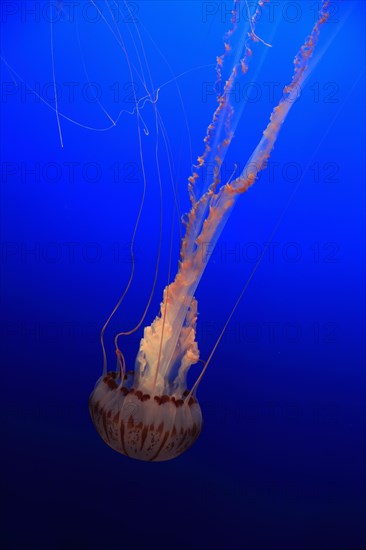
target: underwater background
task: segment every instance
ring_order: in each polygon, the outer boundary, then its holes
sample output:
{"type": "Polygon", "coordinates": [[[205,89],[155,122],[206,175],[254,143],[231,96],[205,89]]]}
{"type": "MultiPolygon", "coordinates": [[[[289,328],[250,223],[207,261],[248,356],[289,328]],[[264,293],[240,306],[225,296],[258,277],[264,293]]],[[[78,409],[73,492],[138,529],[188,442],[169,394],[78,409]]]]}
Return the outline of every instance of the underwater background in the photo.
{"type": "MultiPolygon", "coordinates": [[[[188,452],[168,463],[147,463],[131,460],[109,449],[96,433],[88,413],[88,397],[103,369],[99,332],[127,282],[131,271],[130,245],[143,191],[143,176],[132,91],[141,99],[141,136],[146,174],[146,195],[135,243],[135,274],[129,293],[105,334],[110,368],[114,368],[113,335],[133,327],[140,319],[152,288],[159,242],[160,194],[156,154],[157,143],[161,181],[163,229],[157,285],[142,328],[151,323],[158,312],[164,286],[175,275],[179,253],[179,227],[175,206],[185,213],[189,208],[187,182],[215,108],[216,56],[223,52],[223,35],[230,25],[231,2],[179,1],[147,1],[115,2],[11,0],[1,2],[1,374],[2,548],[120,548],[358,550],[366,549],[365,516],[365,52],[365,3],[332,1],[330,21],[322,29],[316,65],[282,129],[266,171],[238,203],[211,257],[197,292],[199,313],[197,335],[202,360],[207,358],[245,283],[251,280],[197,392],[204,419],[203,433],[188,452]],[[117,22],[133,67],[144,73],[165,127],[157,137],[151,101],[145,101],[142,79],[132,83],[113,19],[117,22]]],[[[223,180],[245,165],[293,72],[293,58],[314,24],[318,2],[276,2],[264,12],[256,33],[273,47],[257,43],[247,77],[236,91],[238,108],[246,101],[223,170],[223,180]]],[[[132,369],[143,329],[119,343],[132,369]]],[[[202,366],[192,366],[188,380],[192,385],[202,366]]]]}

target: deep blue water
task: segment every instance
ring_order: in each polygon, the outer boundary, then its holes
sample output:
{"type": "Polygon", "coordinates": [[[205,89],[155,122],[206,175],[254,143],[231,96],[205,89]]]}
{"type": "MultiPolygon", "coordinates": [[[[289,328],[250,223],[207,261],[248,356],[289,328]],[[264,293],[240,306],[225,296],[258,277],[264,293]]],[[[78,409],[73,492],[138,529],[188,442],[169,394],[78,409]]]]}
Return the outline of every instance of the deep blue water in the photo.
{"type": "MultiPolygon", "coordinates": [[[[188,209],[187,180],[216,105],[213,90],[216,56],[222,53],[222,38],[229,25],[230,2],[176,1],[130,1],[129,5],[109,3],[120,30],[119,37],[105,3],[98,0],[101,16],[89,0],[54,2],[27,0],[1,3],[1,141],[2,397],[1,408],[3,525],[1,529],[3,548],[120,548],[358,550],[366,548],[365,520],[365,287],[365,6],[363,2],[334,2],[319,44],[320,58],[282,130],[266,172],[236,206],[198,288],[198,341],[203,359],[207,358],[234,304],[264,249],[263,257],[214,356],[197,394],[204,414],[204,432],[188,452],[171,462],[151,464],[131,460],[110,450],[97,435],[89,417],[87,400],[103,366],[98,333],[128,280],[131,267],[129,248],[144,186],[135,116],[128,64],[119,44],[122,36],[134,71],[143,68],[148,87],[160,87],[157,102],[170,150],[167,156],[162,129],[157,139],[152,106],[148,102],[140,109],[148,135],[141,133],[147,184],[146,198],[137,235],[135,277],[128,296],[107,332],[107,352],[113,365],[113,335],[138,323],[151,290],[159,239],[159,189],[155,155],[157,142],[163,199],[162,253],[156,290],[144,324],[150,324],[157,313],[168,273],[174,195],[171,180],[176,187],[181,213],[188,209]],[[62,148],[57,124],[52,66],[51,19],[55,78],[60,114],[62,148]],[[145,47],[134,50],[138,32],[145,47]]],[[[237,108],[248,99],[223,168],[226,178],[245,164],[292,74],[292,59],[314,23],[315,1],[278,2],[266,9],[257,28],[259,36],[273,46],[256,45],[247,78],[237,91],[237,108]]],[[[132,367],[142,330],[120,343],[132,367]]],[[[172,275],[176,269],[179,245],[178,224],[174,221],[172,275]]],[[[144,97],[143,82],[137,79],[134,86],[138,99],[144,97]]],[[[192,367],[191,384],[200,368],[192,367]]]]}

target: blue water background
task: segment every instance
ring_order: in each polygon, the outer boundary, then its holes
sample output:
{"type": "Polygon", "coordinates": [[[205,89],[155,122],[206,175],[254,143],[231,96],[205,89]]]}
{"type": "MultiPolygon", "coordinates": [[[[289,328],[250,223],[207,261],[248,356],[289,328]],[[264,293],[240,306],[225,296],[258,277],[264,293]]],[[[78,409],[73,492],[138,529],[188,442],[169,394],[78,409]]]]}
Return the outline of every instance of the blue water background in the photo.
{"type": "MultiPolygon", "coordinates": [[[[197,333],[202,359],[207,358],[242,288],[264,254],[197,391],[205,424],[199,440],[186,454],[168,463],[152,464],[130,460],[109,449],[97,435],[89,417],[86,401],[103,367],[98,333],[128,280],[131,267],[129,248],[143,190],[136,119],[131,112],[131,82],[125,57],[111,31],[87,0],[73,4],[41,1],[2,2],[1,72],[2,258],[2,492],[5,503],[3,548],[120,548],[358,550],[365,548],[364,410],[365,384],[365,176],[365,7],[363,2],[335,2],[319,46],[322,54],[282,130],[267,171],[237,205],[213,254],[197,291],[199,314],[197,333]],[[61,117],[62,147],[56,119],[53,82],[50,13],[53,19],[53,47],[59,111],[80,125],[61,117]],[[106,112],[119,122],[111,130],[106,112]]],[[[174,219],[171,278],[177,269],[179,234],[172,183],[176,187],[181,213],[188,209],[187,180],[216,105],[213,90],[216,56],[223,52],[222,37],[229,24],[230,2],[130,1],[130,13],[120,1],[119,27],[134,67],[143,62],[149,87],[146,59],[155,89],[160,86],[157,104],[169,140],[171,172],[160,129],[158,149],[163,201],[162,251],[156,291],[143,325],[151,323],[157,313],[169,272],[172,214],[174,219]],[[134,50],[130,30],[139,30],[146,52],[134,50]]],[[[249,72],[238,91],[238,106],[248,98],[224,167],[226,177],[246,164],[292,71],[292,59],[314,22],[315,2],[276,2],[258,25],[258,35],[273,46],[256,45],[249,72]]],[[[152,105],[148,103],[141,110],[148,136],[142,131],[147,190],[135,247],[135,276],[128,296],[106,335],[109,363],[114,366],[113,335],[138,323],[151,290],[159,241],[159,185],[155,156],[157,139],[152,105]]],[[[120,342],[129,366],[133,366],[142,330],[120,342]]],[[[112,22],[105,3],[97,2],[108,22],[112,22]]],[[[201,370],[195,365],[189,376],[190,385],[201,370]]],[[[145,94],[140,80],[135,87],[139,99],[145,94]]]]}

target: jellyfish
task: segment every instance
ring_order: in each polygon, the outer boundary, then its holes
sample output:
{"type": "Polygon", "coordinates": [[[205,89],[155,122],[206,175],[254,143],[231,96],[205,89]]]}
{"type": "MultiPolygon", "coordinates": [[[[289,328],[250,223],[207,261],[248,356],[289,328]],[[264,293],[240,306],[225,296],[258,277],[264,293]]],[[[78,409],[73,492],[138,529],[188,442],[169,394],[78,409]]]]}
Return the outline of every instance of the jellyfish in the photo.
{"type": "Polygon", "coordinates": [[[238,198],[250,188],[266,165],[282,125],[295,102],[298,92],[308,75],[314,50],[319,38],[321,26],[329,19],[329,0],[322,0],[317,20],[294,59],[294,69],[291,81],[284,89],[282,98],[272,112],[268,123],[259,142],[239,176],[221,183],[220,170],[224,156],[233,136],[235,110],[230,100],[230,92],[238,79],[247,73],[252,55],[252,45],[256,42],[264,42],[256,33],[256,23],[269,0],[259,0],[249,20],[249,32],[244,36],[237,36],[240,0],[235,0],[232,12],[231,26],[224,38],[224,53],[217,57],[217,81],[222,81],[223,71],[229,59],[235,58],[229,69],[229,75],[217,97],[218,104],[204,139],[204,150],[187,181],[192,208],[183,220],[185,232],[181,242],[178,271],[173,281],[165,287],[159,313],[150,326],[145,327],[136,358],[134,371],[127,371],[124,356],[116,344],[117,366],[115,371],[108,371],[105,360],[103,372],[89,398],[89,409],[94,426],[105,443],[118,452],[129,457],[146,461],[166,461],[179,456],[192,446],[202,430],[202,413],[197,397],[197,388],[208,366],[209,359],[191,389],[187,389],[187,374],[191,366],[199,362],[200,358],[196,338],[197,304],[195,293],[207,263],[203,247],[213,249],[238,198]],[[210,161],[215,165],[211,181],[204,184],[201,168],[210,161]]]}

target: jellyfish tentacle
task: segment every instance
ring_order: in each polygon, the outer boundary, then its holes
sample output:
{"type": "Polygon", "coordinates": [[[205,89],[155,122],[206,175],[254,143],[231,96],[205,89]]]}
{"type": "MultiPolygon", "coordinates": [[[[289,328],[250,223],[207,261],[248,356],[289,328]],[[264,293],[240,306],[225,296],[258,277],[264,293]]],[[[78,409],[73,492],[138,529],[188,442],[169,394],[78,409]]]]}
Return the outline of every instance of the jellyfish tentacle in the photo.
{"type": "MultiPolygon", "coordinates": [[[[54,49],[53,26],[53,21],[51,16],[50,21],[50,31],[51,53],[52,74],[53,82],[53,86],[55,105],[55,109],[56,119],[58,130],[61,148],[63,148],[63,136],[60,121],[59,111],[58,104],[58,96],[56,86],[55,64],[54,55],[54,49]]],[[[51,3],[51,14],[52,12],[52,1],[51,3]]]]}
{"type": "MultiPolygon", "coordinates": [[[[132,85],[132,91],[136,108],[136,122],[139,147],[140,163],[142,172],[143,184],[143,189],[138,212],[135,223],[130,246],[131,267],[128,281],[123,292],[103,326],[100,335],[103,357],[103,373],[106,374],[107,370],[107,358],[104,341],[104,334],[111,320],[119,308],[130,288],[133,280],[135,268],[135,262],[134,249],[136,236],[145,201],[147,185],[147,180],[143,150],[140,120],[140,115],[135,87],[132,85]]],[[[124,53],[131,79],[134,83],[132,66],[121,34],[119,32],[119,37],[121,42],[121,46],[124,53]]],[[[118,335],[115,339],[116,352],[118,349],[118,335]]],[[[160,252],[161,238],[158,250],[158,257],[160,256],[160,252]]],[[[154,281],[156,281],[157,275],[156,272],[154,281]]],[[[161,186],[160,176],[159,181],[161,186]]]]}

